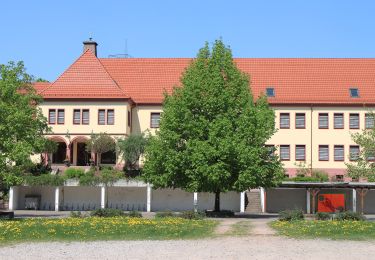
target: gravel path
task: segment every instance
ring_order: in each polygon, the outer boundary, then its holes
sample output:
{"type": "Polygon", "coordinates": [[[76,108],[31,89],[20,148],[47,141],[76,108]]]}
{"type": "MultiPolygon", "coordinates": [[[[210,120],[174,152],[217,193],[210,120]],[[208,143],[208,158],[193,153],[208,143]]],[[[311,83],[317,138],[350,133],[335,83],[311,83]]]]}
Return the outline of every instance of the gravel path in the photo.
{"type": "Polygon", "coordinates": [[[310,240],[303,240],[291,239],[275,235],[275,232],[266,224],[271,220],[263,219],[252,219],[251,235],[238,237],[221,236],[229,231],[231,226],[242,219],[223,219],[216,232],[219,236],[213,239],[191,240],[151,241],[118,241],[84,242],[72,242],[26,243],[3,247],[0,247],[0,260],[13,259],[21,260],[44,259],[152,259],[264,259],[270,260],[275,259],[338,259],[342,260],[349,259],[374,259],[375,253],[375,243],[363,241],[333,241],[320,239],[310,240]]]}
{"type": "Polygon", "coordinates": [[[306,259],[374,259],[375,251],[375,244],[371,242],[339,241],[317,240],[297,240],[274,236],[255,236],[244,237],[224,237],[213,239],[201,240],[153,241],[120,241],[90,242],[82,243],[78,242],[68,243],[31,243],[5,247],[0,248],[0,259],[95,259],[205,259],[306,259]]]}

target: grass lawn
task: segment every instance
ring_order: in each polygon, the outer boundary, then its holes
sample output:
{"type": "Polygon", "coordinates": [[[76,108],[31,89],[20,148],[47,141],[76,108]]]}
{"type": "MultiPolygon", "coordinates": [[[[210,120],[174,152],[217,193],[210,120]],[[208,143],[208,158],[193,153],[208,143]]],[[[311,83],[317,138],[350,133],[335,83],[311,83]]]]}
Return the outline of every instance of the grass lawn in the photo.
{"type": "Polygon", "coordinates": [[[363,221],[337,221],[309,220],[303,220],[299,221],[275,221],[270,224],[273,228],[277,230],[279,234],[295,238],[326,238],[330,239],[365,240],[370,240],[375,239],[375,222],[363,221]]]}
{"type": "Polygon", "coordinates": [[[148,219],[124,217],[110,217],[106,218],[94,217],[89,217],[85,218],[66,218],[54,219],[38,218],[7,220],[0,220],[0,243],[35,241],[78,241],[101,240],[145,240],[168,239],[193,239],[211,236],[217,224],[217,221],[207,220],[189,220],[181,218],[148,219]]]}

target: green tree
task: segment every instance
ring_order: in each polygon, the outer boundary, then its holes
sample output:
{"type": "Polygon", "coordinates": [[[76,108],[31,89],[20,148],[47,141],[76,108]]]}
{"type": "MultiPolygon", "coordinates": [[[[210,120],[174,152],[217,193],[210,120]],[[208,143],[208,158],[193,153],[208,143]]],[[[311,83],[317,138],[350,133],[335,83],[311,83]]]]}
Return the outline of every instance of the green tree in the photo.
{"type": "Polygon", "coordinates": [[[31,84],[33,78],[27,74],[23,62],[14,63],[9,61],[9,64],[0,64],[0,161],[0,184],[2,188],[17,184],[19,179],[16,175],[22,173],[24,167],[31,165],[30,155],[42,152],[46,142],[44,134],[49,132],[49,130],[46,119],[43,115],[38,105],[42,100],[36,93],[31,84]]]}
{"type": "Polygon", "coordinates": [[[144,178],[156,188],[180,188],[192,192],[210,192],[215,193],[215,211],[220,211],[220,193],[230,191],[244,191],[249,188],[273,186],[283,178],[282,166],[277,157],[272,155],[264,144],[275,132],[275,117],[274,112],[269,106],[265,96],[260,96],[255,102],[249,87],[249,77],[238,69],[233,61],[231,50],[223,44],[222,40],[216,40],[211,51],[207,43],[199,52],[197,56],[183,74],[181,80],[182,87],[175,87],[172,94],[165,97],[159,131],[151,138],[145,153],[144,178]]]}
{"type": "Polygon", "coordinates": [[[116,147],[116,146],[115,142],[111,136],[106,133],[101,133],[97,134],[92,134],[90,139],[86,141],[86,148],[88,152],[92,152],[96,154],[97,154],[97,158],[96,165],[99,166],[100,164],[101,155],[104,153],[111,151],[115,151],[116,147]]]}
{"type": "Polygon", "coordinates": [[[130,171],[135,170],[139,170],[139,164],[138,164],[140,157],[144,152],[147,144],[148,137],[143,133],[139,134],[138,133],[134,134],[130,134],[127,138],[119,140],[118,142],[118,146],[120,151],[120,153],[125,163],[125,166],[126,170],[130,171]]]}
{"type": "MultiPolygon", "coordinates": [[[[375,155],[375,129],[374,127],[370,129],[365,129],[361,132],[352,134],[352,139],[355,143],[359,145],[361,149],[359,155],[349,155],[353,161],[354,158],[355,162],[353,163],[346,163],[347,168],[347,172],[348,176],[357,179],[363,177],[367,178],[371,181],[375,180],[375,161],[374,163],[375,155]]],[[[371,113],[373,119],[375,118],[375,114],[371,113]]]]}

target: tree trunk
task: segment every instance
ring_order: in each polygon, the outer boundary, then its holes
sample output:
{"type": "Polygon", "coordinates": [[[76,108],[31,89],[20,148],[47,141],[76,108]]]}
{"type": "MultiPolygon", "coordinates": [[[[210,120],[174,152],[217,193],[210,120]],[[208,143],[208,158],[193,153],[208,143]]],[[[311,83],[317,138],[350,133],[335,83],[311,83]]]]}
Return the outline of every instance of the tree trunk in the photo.
{"type": "Polygon", "coordinates": [[[220,191],[216,191],[218,192],[215,192],[215,205],[214,210],[215,212],[219,212],[220,210],[220,191]]]}

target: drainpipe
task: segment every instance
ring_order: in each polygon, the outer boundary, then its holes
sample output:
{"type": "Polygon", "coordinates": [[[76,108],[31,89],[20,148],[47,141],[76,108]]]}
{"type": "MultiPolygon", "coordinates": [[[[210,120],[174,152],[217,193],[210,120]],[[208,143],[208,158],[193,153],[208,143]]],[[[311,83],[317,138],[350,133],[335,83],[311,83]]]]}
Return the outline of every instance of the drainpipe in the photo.
{"type": "Polygon", "coordinates": [[[312,136],[313,132],[313,106],[311,103],[310,110],[310,174],[312,174],[313,166],[313,134],[312,136]]]}

